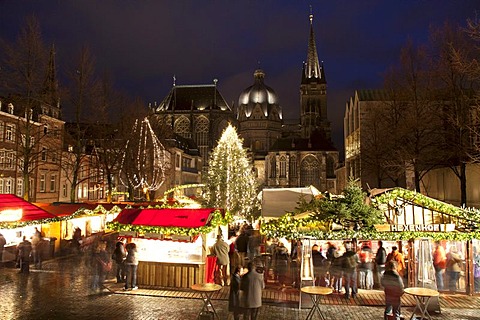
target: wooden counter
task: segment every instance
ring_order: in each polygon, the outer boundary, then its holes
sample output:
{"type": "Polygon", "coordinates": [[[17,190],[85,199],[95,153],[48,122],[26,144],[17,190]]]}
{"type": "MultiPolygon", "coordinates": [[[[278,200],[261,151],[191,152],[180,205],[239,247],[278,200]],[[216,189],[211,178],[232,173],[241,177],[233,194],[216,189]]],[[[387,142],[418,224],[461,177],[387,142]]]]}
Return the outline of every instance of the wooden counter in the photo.
{"type": "Polygon", "coordinates": [[[137,282],[139,286],[173,287],[176,288],[188,288],[197,283],[203,283],[205,280],[205,264],[172,263],[148,262],[140,261],[137,270],[137,282]]]}

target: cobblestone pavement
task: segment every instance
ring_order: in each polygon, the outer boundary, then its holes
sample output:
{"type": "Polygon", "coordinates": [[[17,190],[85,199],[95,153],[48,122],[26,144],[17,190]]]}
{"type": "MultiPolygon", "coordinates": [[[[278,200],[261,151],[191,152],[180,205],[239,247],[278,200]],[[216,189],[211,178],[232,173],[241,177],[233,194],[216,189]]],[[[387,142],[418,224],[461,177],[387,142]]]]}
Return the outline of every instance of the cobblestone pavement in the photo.
{"type": "MultiPolygon", "coordinates": [[[[70,259],[59,259],[54,263],[46,265],[43,270],[34,270],[28,275],[19,274],[16,269],[0,269],[0,319],[18,320],[31,319],[61,320],[66,319],[91,319],[174,320],[196,319],[203,302],[199,299],[152,296],[137,294],[116,294],[106,289],[101,292],[91,292],[88,285],[90,280],[88,269],[80,258],[70,259]]],[[[347,305],[323,305],[322,309],[325,314],[325,318],[330,320],[371,319],[383,319],[383,307],[347,305]]],[[[308,309],[299,310],[296,304],[288,303],[265,303],[261,308],[258,320],[305,319],[308,313],[308,309]]],[[[472,306],[472,309],[460,308],[442,308],[442,314],[433,316],[432,319],[465,320],[480,319],[480,306],[472,306]]],[[[228,301],[223,300],[212,300],[221,320],[233,320],[232,315],[228,313],[228,301]]],[[[403,314],[408,319],[412,313],[412,308],[403,308],[403,314]]]]}

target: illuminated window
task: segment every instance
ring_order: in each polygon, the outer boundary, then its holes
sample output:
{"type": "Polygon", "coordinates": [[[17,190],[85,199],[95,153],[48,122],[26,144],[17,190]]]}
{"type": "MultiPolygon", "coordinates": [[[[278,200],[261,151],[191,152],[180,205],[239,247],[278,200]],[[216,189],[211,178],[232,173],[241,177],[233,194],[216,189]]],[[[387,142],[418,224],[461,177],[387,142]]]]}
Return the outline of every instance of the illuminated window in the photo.
{"type": "Polygon", "coordinates": [[[8,141],[14,141],[15,133],[15,126],[12,124],[7,124],[5,130],[5,140],[8,141]]]}
{"type": "Polygon", "coordinates": [[[3,121],[0,121],[0,141],[3,141],[4,137],[4,128],[5,126],[3,121]]]}
{"type": "Polygon", "coordinates": [[[13,169],[14,167],[14,152],[7,152],[6,156],[6,163],[5,168],[8,169],[13,169]]]}
{"type": "Polygon", "coordinates": [[[67,189],[67,184],[63,184],[62,189],[62,193],[63,197],[67,197],[68,187],[67,189]]]}
{"type": "Polygon", "coordinates": [[[40,177],[40,192],[45,192],[46,184],[46,179],[45,174],[41,174],[40,177]]]}
{"type": "Polygon", "coordinates": [[[174,128],[174,132],[185,138],[191,138],[190,125],[190,121],[185,117],[180,117],[175,121],[174,128]]]}
{"type": "Polygon", "coordinates": [[[42,161],[46,161],[47,159],[47,150],[44,146],[42,149],[41,155],[41,159],[42,161]]]}
{"type": "Polygon", "coordinates": [[[13,190],[12,189],[12,179],[8,178],[4,180],[6,181],[5,182],[4,193],[9,194],[11,194],[13,190]]]}
{"type": "Polygon", "coordinates": [[[9,103],[7,106],[7,112],[11,114],[13,114],[14,110],[14,108],[13,104],[9,103]]]}
{"type": "Polygon", "coordinates": [[[208,145],[209,122],[207,118],[203,116],[197,118],[195,126],[196,142],[198,146],[201,146],[208,145]]]}
{"type": "Polygon", "coordinates": [[[0,179],[0,194],[3,194],[4,192],[4,179],[0,179]]]}
{"type": "Polygon", "coordinates": [[[17,179],[17,184],[16,195],[20,197],[24,196],[23,195],[23,179],[17,179]]]}

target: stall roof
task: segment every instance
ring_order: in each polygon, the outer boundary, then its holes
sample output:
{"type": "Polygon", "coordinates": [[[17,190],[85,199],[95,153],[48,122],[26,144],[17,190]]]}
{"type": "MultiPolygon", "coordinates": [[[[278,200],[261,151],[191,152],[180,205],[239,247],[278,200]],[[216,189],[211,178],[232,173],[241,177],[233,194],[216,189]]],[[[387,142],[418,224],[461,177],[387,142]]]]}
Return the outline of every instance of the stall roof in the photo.
{"type": "Polygon", "coordinates": [[[148,226],[165,227],[197,228],[204,226],[209,222],[211,214],[213,214],[217,209],[212,208],[198,209],[172,208],[164,208],[162,209],[123,209],[114,220],[115,221],[121,224],[127,224],[148,226]]]}
{"type": "Polygon", "coordinates": [[[30,221],[46,219],[55,218],[55,215],[54,215],[35,205],[13,194],[0,194],[0,217],[2,211],[9,210],[15,210],[22,209],[22,217],[20,221],[30,221]]]}
{"type": "Polygon", "coordinates": [[[283,216],[285,213],[294,211],[298,203],[303,196],[306,201],[311,201],[314,197],[321,195],[321,192],[313,186],[300,188],[285,188],[263,189],[259,196],[261,196],[262,208],[262,214],[264,218],[277,218],[283,216]]]}

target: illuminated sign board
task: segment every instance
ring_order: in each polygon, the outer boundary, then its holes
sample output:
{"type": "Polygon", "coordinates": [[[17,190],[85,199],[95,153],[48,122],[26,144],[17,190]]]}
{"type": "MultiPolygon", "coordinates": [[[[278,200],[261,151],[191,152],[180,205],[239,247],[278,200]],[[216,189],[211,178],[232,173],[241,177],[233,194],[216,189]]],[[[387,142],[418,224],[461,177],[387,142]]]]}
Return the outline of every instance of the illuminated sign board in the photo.
{"type": "Polygon", "coordinates": [[[18,221],[22,219],[23,214],[23,210],[21,209],[5,209],[7,210],[0,211],[0,222],[9,222],[18,221]]]}
{"type": "Polygon", "coordinates": [[[403,232],[405,231],[422,232],[450,232],[455,230],[455,224],[407,224],[403,225],[401,224],[395,225],[375,225],[376,230],[379,231],[403,232]]]}

